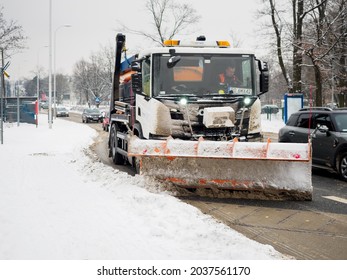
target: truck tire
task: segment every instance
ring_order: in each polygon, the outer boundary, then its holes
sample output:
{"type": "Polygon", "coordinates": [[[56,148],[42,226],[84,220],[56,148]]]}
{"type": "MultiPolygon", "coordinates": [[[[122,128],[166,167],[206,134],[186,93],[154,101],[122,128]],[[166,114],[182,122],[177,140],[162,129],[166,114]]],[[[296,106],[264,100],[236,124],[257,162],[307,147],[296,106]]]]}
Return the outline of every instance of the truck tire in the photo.
{"type": "Polygon", "coordinates": [[[120,165],[124,164],[124,159],[122,155],[117,152],[118,143],[117,132],[117,126],[116,124],[112,124],[110,135],[110,144],[111,156],[113,161],[116,165],[120,165]]]}
{"type": "MultiPolygon", "coordinates": [[[[132,165],[135,171],[135,174],[140,174],[141,159],[137,157],[133,157],[132,160],[132,165]]],[[[140,123],[136,123],[134,126],[134,134],[141,139],[143,139],[143,137],[142,128],[140,123]]]]}
{"type": "Polygon", "coordinates": [[[133,161],[132,165],[134,169],[135,173],[136,174],[140,174],[141,159],[136,157],[134,157],[132,159],[133,161]]]}

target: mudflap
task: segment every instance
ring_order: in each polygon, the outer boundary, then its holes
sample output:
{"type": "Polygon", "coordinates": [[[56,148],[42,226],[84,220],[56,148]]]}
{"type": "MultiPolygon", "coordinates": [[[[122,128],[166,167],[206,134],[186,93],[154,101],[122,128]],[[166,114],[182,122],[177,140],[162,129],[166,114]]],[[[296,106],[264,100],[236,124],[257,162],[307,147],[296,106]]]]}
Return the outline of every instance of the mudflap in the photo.
{"type": "Polygon", "coordinates": [[[224,142],[202,141],[186,141],[169,139],[168,141],[147,140],[133,139],[130,149],[136,156],[141,157],[140,174],[153,177],[163,182],[168,182],[180,187],[192,189],[207,189],[228,191],[245,194],[245,198],[252,198],[278,200],[312,200],[312,193],[310,144],[264,143],[224,142]]]}

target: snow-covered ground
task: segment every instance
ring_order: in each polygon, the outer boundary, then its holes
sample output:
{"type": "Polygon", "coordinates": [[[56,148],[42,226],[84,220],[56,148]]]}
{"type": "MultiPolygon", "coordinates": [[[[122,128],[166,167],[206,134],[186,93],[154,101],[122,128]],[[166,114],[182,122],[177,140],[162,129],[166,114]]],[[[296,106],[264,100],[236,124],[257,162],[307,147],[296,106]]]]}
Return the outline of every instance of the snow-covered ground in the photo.
{"type": "MultiPolygon", "coordinates": [[[[285,258],[270,246],[260,244],[247,238],[189,205],[181,201],[162,189],[156,183],[146,180],[141,176],[131,176],[92,159],[88,147],[97,133],[88,126],[60,119],[56,119],[51,130],[43,120],[38,127],[28,124],[4,124],[4,144],[0,146],[0,260],[33,259],[47,260],[62,259],[94,259],[139,259],[143,260],[150,259],[162,260],[177,259],[280,259],[285,258]]],[[[276,127],[274,122],[270,127],[276,127]]]]}
{"type": "Polygon", "coordinates": [[[286,125],[285,124],[281,117],[281,113],[276,113],[278,114],[273,114],[268,116],[267,114],[262,114],[261,116],[262,118],[261,123],[262,127],[262,131],[265,132],[278,133],[279,129],[286,125]]]}

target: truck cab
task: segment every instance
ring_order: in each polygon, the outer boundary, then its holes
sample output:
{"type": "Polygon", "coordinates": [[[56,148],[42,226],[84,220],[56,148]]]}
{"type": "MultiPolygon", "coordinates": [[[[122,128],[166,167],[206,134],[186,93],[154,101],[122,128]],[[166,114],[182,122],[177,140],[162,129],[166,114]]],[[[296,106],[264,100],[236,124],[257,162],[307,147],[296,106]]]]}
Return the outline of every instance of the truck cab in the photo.
{"type": "MultiPolygon", "coordinates": [[[[175,40],[164,41],[164,46],[147,49],[131,57],[124,56],[122,61],[118,58],[115,69],[114,88],[114,97],[111,103],[111,109],[110,128],[114,124],[119,136],[126,141],[128,133],[134,134],[143,139],[165,139],[169,137],[185,140],[197,140],[201,137],[208,140],[219,141],[230,141],[236,138],[242,141],[259,141],[261,137],[261,108],[259,96],[268,90],[268,73],[267,64],[256,59],[255,54],[251,51],[232,48],[227,41],[207,41],[200,37],[197,41],[187,42],[175,40]],[[233,68],[231,77],[225,72],[228,67],[233,68]]],[[[117,144],[124,152],[127,148],[127,144],[122,142],[117,144]]]]}

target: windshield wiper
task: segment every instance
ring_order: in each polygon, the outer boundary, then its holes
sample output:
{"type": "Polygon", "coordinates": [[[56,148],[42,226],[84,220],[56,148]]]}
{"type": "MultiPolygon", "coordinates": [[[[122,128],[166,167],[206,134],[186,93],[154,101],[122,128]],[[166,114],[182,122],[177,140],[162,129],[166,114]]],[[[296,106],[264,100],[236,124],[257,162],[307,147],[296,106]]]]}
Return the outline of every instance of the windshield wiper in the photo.
{"type": "Polygon", "coordinates": [[[167,93],[165,94],[160,94],[157,96],[158,98],[173,97],[194,97],[198,96],[196,94],[186,93],[167,93]]]}

